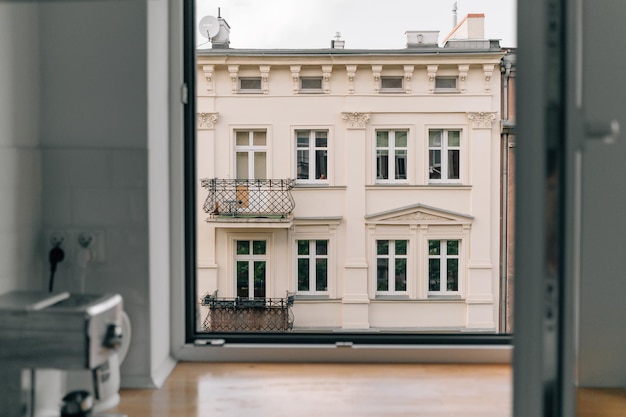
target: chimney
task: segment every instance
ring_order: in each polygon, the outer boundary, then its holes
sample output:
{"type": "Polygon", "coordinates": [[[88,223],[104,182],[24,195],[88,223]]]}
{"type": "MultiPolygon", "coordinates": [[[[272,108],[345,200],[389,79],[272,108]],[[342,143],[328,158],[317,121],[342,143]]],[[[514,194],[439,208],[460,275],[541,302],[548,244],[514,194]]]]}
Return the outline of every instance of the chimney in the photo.
{"type": "Polygon", "coordinates": [[[448,36],[444,40],[444,44],[447,40],[460,39],[471,39],[476,40],[481,39],[485,39],[484,30],[485,15],[482,13],[474,13],[472,14],[467,14],[452,30],[448,36]]]}
{"type": "Polygon", "coordinates": [[[452,28],[455,28],[457,25],[457,3],[456,1],[453,5],[452,11],[453,13],[453,19],[452,28]]]}
{"type": "Polygon", "coordinates": [[[331,40],[331,49],[344,49],[345,44],[345,40],[341,40],[341,34],[340,32],[336,32],[335,37],[335,39],[331,40]]]}
{"type": "Polygon", "coordinates": [[[225,49],[229,48],[230,41],[229,37],[230,33],[230,27],[226,21],[226,20],[221,17],[220,8],[218,8],[218,15],[217,19],[219,23],[219,30],[216,36],[212,37],[212,48],[217,49],[225,49]]]}
{"type": "Polygon", "coordinates": [[[438,47],[438,41],[439,31],[406,31],[405,33],[407,37],[407,48],[438,47]]]}

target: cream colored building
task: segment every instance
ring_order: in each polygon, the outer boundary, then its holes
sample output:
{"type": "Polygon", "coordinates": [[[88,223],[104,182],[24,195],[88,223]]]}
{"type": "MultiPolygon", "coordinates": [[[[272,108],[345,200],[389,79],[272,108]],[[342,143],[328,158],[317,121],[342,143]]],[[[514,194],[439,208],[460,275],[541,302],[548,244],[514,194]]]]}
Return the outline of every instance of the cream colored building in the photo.
{"type": "MultiPolygon", "coordinates": [[[[229,28],[224,19],[211,49],[197,50],[197,173],[198,177],[197,274],[198,299],[209,293],[224,298],[285,298],[288,293],[295,293],[293,330],[328,329],[419,330],[497,330],[499,317],[500,180],[500,61],[503,55],[497,41],[483,38],[484,15],[468,15],[442,43],[434,31],[407,31],[407,48],[390,50],[349,50],[338,36],[327,50],[254,50],[229,48],[229,28]]],[[[201,323],[208,309],[199,307],[201,323]]]]}

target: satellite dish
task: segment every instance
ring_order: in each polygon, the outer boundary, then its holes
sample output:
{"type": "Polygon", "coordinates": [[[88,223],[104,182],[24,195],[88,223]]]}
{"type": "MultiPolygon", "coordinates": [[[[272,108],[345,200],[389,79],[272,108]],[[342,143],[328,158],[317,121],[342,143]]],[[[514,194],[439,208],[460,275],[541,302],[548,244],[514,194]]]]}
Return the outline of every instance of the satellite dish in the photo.
{"type": "Polygon", "coordinates": [[[220,27],[219,22],[216,17],[212,16],[204,16],[200,21],[198,27],[201,35],[206,38],[210,40],[218,34],[220,27]]]}

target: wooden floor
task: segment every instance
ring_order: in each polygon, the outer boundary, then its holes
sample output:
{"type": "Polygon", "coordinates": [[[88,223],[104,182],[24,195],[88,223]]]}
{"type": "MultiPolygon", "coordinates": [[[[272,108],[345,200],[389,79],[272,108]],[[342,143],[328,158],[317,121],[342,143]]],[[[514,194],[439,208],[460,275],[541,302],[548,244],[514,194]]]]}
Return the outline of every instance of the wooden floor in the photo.
{"type": "MultiPolygon", "coordinates": [[[[211,416],[298,417],[385,417],[390,416],[433,417],[507,417],[512,415],[512,370],[508,365],[434,364],[296,364],[195,363],[183,362],[178,365],[160,390],[122,390],[120,406],[106,413],[126,414],[130,417],[205,417],[211,416]]],[[[579,390],[578,417],[626,417],[626,390],[579,390]]]]}

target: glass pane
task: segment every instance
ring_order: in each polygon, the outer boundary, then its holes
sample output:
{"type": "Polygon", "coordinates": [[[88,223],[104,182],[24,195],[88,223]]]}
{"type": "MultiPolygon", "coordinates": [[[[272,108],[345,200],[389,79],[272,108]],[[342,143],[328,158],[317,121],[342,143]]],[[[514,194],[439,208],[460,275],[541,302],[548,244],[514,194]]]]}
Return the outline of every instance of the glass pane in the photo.
{"type": "Polygon", "coordinates": [[[429,150],[429,179],[441,179],[441,150],[429,150]]]}
{"type": "Polygon", "coordinates": [[[388,275],[388,259],[380,259],[380,257],[377,261],[377,291],[388,291],[388,282],[389,284],[388,275]]]}
{"type": "Polygon", "coordinates": [[[459,253],[459,241],[457,240],[451,240],[447,241],[447,254],[450,255],[458,255],[459,253]]]}
{"type": "Polygon", "coordinates": [[[327,255],[328,253],[328,241],[326,240],[317,240],[316,243],[316,254],[319,255],[327,255]]]}
{"type": "Polygon", "coordinates": [[[253,134],[253,146],[266,146],[266,132],[264,131],[255,131],[253,134]]]}
{"type": "Polygon", "coordinates": [[[316,259],[316,291],[327,291],[327,259],[316,259]]]}
{"type": "Polygon", "coordinates": [[[253,241],[253,254],[256,255],[264,255],[266,252],[266,241],[264,240],[257,240],[253,241]]]}
{"type": "Polygon", "coordinates": [[[378,150],[376,159],[377,163],[377,179],[389,179],[388,166],[388,150],[378,150]]]}
{"type": "Polygon", "coordinates": [[[327,147],[327,132],[316,132],[316,138],[315,143],[316,141],[316,147],[327,147]]]}
{"type": "Polygon", "coordinates": [[[384,255],[389,254],[389,241],[387,240],[378,240],[377,243],[377,254],[380,255],[384,255]]]}
{"type": "Polygon", "coordinates": [[[458,291],[458,259],[447,259],[447,280],[446,287],[447,291],[458,291]]]}
{"type": "Polygon", "coordinates": [[[248,241],[238,241],[237,240],[236,245],[237,254],[242,255],[246,255],[250,254],[250,242],[248,241]]]}
{"type": "Polygon", "coordinates": [[[398,147],[406,147],[407,145],[407,136],[408,132],[406,131],[396,131],[395,134],[395,146],[398,147]]]}
{"type": "Polygon", "coordinates": [[[296,134],[297,147],[308,147],[309,145],[309,136],[308,131],[298,131],[296,134]]]}
{"type": "Polygon", "coordinates": [[[298,291],[309,291],[309,259],[303,258],[298,259],[298,291]]]}
{"type": "Polygon", "coordinates": [[[297,179],[309,179],[309,150],[297,150],[297,179]]]}
{"type": "Polygon", "coordinates": [[[460,145],[460,131],[448,131],[448,146],[451,147],[459,147],[460,145]]]}
{"type": "Polygon", "coordinates": [[[249,179],[248,172],[248,152],[236,152],[236,179],[249,179]]]}
{"type": "Polygon", "coordinates": [[[376,134],[376,140],[377,138],[376,145],[378,147],[388,147],[389,145],[389,132],[387,131],[377,131],[376,134]]]}
{"type": "Polygon", "coordinates": [[[402,81],[403,81],[402,77],[381,77],[381,88],[384,89],[401,89],[402,87],[402,81]]]}
{"type": "Polygon", "coordinates": [[[436,77],[435,82],[435,88],[438,89],[456,89],[456,77],[436,77]]]}
{"type": "Polygon", "coordinates": [[[301,78],[301,87],[303,90],[306,89],[313,89],[320,90],[322,87],[322,81],[321,77],[319,78],[312,78],[309,77],[305,78],[301,78]]]}
{"type": "Polygon", "coordinates": [[[429,291],[440,291],[440,259],[429,259],[429,287],[429,291]]]}
{"type": "Polygon", "coordinates": [[[241,78],[240,81],[240,88],[243,90],[260,90],[261,88],[261,79],[259,78],[241,78]]]}
{"type": "Polygon", "coordinates": [[[266,179],[266,152],[254,152],[254,179],[266,179]]]}
{"type": "Polygon", "coordinates": [[[403,258],[395,260],[395,291],[406,291],[407,280],[407,276],[406,271],[407,260],[403,258]]]}
{"type": "Polygon", "coordinates": [[[245,261],[237,261],[236,266],[237,293],[237,297],[249,298],[249,262],[245,261]]]}
{"type": "Polygon", "coordinates": [[[460,179],[460,150],[448,150],[448,179],[460,179]]]}
{"type": "Polygon", "coordinates": [[[407,151],[403,150],[396,150],[395,161],[395,179],[407,179],[407,171],[406,167],[407,163],[407,151]]]}
{"type": "Polygon", "coordinates": [[[317,179],[327,179],[327,151],[323,150],[323,151],[315,151],[316,165],[316,169],[317,179]]]}
{"type": "Polygon", "coordinates": [[[299,240],[297,241],[298,251],[298,255],[308,255],[309,253],[309,241],[307,240],[299,240]]]}
{"type": "Polygon", "coordinates": [[[254,261],[254,298],[265,298],[266,295],[265,290],[265,284],[266,278],[265,280],[266,262],[264,261],[254,261]]]}
{"type": "Polygon", "coordinates": [[[440,255],[440,240],[429,240],[429,255],[440,255]]]}
{"type": "Polygon", "coordinates": [[[406,255],[407,253],[407,240],[396,240],[395,243],[395,253],[398,255],[406,255]]]}
{"type": "Polygon", "coordinates": [[[247,131],[237,131],[236,134],[236,146],[249,146],[249,132],[247,131]]]}
{"type": "Polygon", "coordinates": [[[442,130],[430,130],[429,133],[429,147],[441,147],[442,142],[441,140],[442,134],[442,130]]]}

